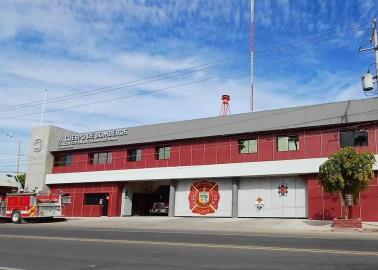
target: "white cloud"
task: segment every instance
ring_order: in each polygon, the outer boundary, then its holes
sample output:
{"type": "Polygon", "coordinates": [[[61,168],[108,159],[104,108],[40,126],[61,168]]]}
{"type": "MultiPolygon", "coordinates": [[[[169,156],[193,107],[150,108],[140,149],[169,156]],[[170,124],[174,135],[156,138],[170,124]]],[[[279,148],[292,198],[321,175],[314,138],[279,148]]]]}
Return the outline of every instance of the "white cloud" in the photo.
{"type": "MultiPolygon", "coordinates": [[[[249,1],[161,1],[147,4],[143,1],[92,1],[90,5],[84,1],[2,1],[0,11],[0,106],[4,107],[41,99],[45,88],[49,89],[49,97],[75,94],[83,90],[93,89],[201,64],[228,57],[234,60],[217,64],[214,69],[131,88],[127,88],[54,104],[47,104],[47,110],[72,106],[114,98],[119,100],[49,113],[45,115],[45,122],[77,131],[83,131],[172,121],[219,115],[220,96],[226,93],[231,95],[231,113],[241,113],[249,110],[248,56],[249,24],[249,1]],[[123,99],[122,96],[142,91],[150,91],[205,78],[217,74],[231,71],[241,62],[245,63],[244,73],[146,95],[123,99]],[[235,58],[230,52],[242,55],[244,59],[235,58]]],[[[265,60],[257,54],[256,65],[271,76],[256,74],[256,85],[255,106],[257,110],[262,110],[362,97],[353,72],[338,72],[324,71],[302,79],[294,69],[319,67],[323,60],[317,56],[296,58],[283,52],[282,58],[278,58],[270,52],[265,60]],[[288,56],[288,65],[277,71],[278,61],[288,56]],[[340,85],[341,78],[347,78],[340,85]]],[[[278,30],[289,41],[292,34],[296,38],[326,30],[333,26],[326,18],[315,19],[306,8],[312,4],[308,0],[294,5],[292,1],[256,1],[256,24],[263,29],[278,30]],[[274,10],[275,2],[279,7],[279,11],[274,10]]],[[[14,143],[4,139],[3,134],[10,131],[22,140],[22,153],[26,155],[30,128],[39,124],[41,105],[32,108],[9,112],[0,111],[0,159],[14,159],[14,143]],[[1,117],[20,115],[29,114],[17,119],[1,119],[1,117]]],[[[319,11],[326,15],[333,3],[318,0],[322,7],[319,11]]],[[[311,46],[318,48],[326,42],[326,38],[311,46]]],[[[266,37],[268,43],[275,44],[271,35],[266,37]]],[[[361,38],[361,30],[355,33],[355,38],[361,38]]],[[[302,45],[306,53],[308,47],[302,45]]],[[[301,69],[302,74],[309,70],[301,69]]]]}

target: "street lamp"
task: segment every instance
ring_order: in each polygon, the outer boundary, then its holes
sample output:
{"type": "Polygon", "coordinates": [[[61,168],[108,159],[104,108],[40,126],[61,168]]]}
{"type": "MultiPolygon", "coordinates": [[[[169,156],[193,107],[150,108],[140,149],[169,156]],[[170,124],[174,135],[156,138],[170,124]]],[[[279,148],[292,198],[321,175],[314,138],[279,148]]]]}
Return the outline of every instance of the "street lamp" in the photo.
{"type": "MultiPolygon", "coordinates": [[[[16,138],[17,146],[17,163],[16,176],[18,177],[19,172],[19,168],[20,154],[21,141],[17,139],[16,138]]],[[[10,138],[14,138],[14,137],[11,133],[7,133],[6,136],[10,138]]]]}

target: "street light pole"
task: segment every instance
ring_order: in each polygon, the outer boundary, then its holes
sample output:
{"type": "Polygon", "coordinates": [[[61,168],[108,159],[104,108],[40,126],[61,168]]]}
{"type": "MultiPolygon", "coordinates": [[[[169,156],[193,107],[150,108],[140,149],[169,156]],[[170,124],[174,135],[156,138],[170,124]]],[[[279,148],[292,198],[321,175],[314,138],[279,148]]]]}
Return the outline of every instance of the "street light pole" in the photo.
{"type": "Polygon", "coordinates": [[[20,155],[21,141],[20,140],[17,140],[17,164],[16,175],[18,178],[19,172],[20,159],[20,155]]]}
{"type": "MultiPolygon", "coordinates": [[[[17,139],[16,141],[17,143],[17,155],[16,153],[17,157],[16,170],[16,175],[18,178],[19,172],[20,158],[21,142],[21,141],[17,139]]],[[[5,135],[10,138],[14,138],[14,136],[12,134],[8,133],[5,135]]]]}

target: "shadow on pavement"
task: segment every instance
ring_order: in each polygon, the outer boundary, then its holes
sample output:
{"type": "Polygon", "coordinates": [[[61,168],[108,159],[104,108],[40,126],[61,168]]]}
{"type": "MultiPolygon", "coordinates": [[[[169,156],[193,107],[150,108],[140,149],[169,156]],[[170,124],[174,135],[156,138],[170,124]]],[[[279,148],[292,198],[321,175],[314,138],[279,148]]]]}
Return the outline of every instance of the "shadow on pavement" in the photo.
{"type": "Polygon", "coordinates": [[[304,223],[311,226],[324,226],[331,225],[332,223],[332,221],[328,220],[303,220],[304,223]]]}
{"type": "Polygon", "coordinates": [[[56,223],[68,221],[67,220],[66,218],[39,218],[37,219],[26,219],[25,218],[24,223],[56,223]]]}

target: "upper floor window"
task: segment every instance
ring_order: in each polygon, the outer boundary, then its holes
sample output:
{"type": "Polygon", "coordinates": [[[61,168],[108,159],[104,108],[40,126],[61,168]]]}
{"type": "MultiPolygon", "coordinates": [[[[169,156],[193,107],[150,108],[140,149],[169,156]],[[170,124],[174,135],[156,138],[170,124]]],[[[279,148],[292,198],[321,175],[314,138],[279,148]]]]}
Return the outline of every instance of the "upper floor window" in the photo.
{"type": "Polygon", "coordinates": [[[134,149],[129,149],[127,152],[127,160],[132,162],[135,161],[141,161],[142,154],[142,150],[141,148],[138,148],[134,149]]]}
{"type": "Polygon", "coordinates": [[[91,153],[90,156],[90,164],[111,164],[112,162],[112,153],[110,152],[99,152],[95,153],[91,153]]]}
{"type": "Polygon", "coordinates": [[[158,161],[159,160],[165,160],[170,159],[171,147],[169,146],[165,146],[163,147],[158,147],[156,153],[158,161]]]}
{"type": "Polygon", "coordinates": [[[368,146],[368,132],[363,130],[364,131],[348,131],[340,132],[340,146],[342,147],[346,147],[350,146],[354,147],[359,146],[368,146]]]}
{"type": "Polygon", "coordinates": [[[248,140],[240,140],[239,143],[239,153],[244,154],[252,153],[256,153],[257,151],[257,139],[250,139],[248,140]]]}
{"type": "Polygon", "coordinates": [[[67,166],[71,165],[72,163],[72,155],[59,155],[54,157],[54,166],[58,167],[67,166]]]}
{"type": "Polygon", "coordinates": [[[299,136],[297,135],[293,135],[289,136],[283,136],[277,137],[277,151],[298,151],[299,149],[299,136]]]}

